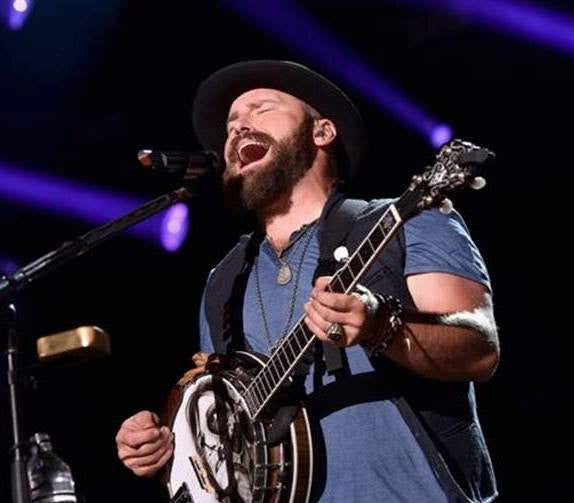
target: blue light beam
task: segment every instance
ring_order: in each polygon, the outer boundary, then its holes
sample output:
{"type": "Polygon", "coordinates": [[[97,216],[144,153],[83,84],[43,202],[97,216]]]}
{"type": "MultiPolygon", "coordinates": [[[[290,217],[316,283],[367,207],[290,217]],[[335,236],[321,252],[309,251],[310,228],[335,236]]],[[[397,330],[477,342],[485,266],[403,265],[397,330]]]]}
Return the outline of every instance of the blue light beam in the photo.
{"type": "MultiPolygon", "coordinates": [[[[80,183],[11,166],[0,164],[0,198],[8,202],[40,209],[55,215],[72,218],[93,226],[101,225],[130,212],[147,201],[100,188],[89,187],[80,183]]],[[[189,222],[187,207],[184,203],[178,203],[170,208],[124,231],[132,236],[161,244],[166,251],[175,252],[183,243],[188,232],[189,222]]]]}
{"type": "Polygon", "coordinates": [[[34,6],[34,0],[0,0],[0,17],[2,18],[2,22],[8,26],[12,31],[20,30],[25,24],[34,6]]]}
{"type": "Polygon", "coordinates": [[[18,269],[18,265],[17,261],[13,258],[0,252],[0,277],[2,274],[7,275],[11,274],[18,269]]]}
{"type": "Polygon", "coordinates": [[[528,41],[535,41],[544,46],[563,52],[574,54],[574,16],[553,10],[531,3],[503,0],[400,0],[400,4],[408,4],[429,7],[436,7],[448,12],[465,16],[471,22],[507,34],[509,33],[528,41]]]}
{"type": "Polygon", "coordinates": [[[423,136],[436,148],[452,138],[444,133],[451,130],[450,127],[428,114],[402,91],[371,68],[327,30],[322,27],[305,12],[288,0],[222,0],[225,5],[254,22],[259,27],[292,48],[297,50],[346,84],[374,101],[401,122],[423,136]],[[437,144],[437,138],[443,143],[437,144]]]}

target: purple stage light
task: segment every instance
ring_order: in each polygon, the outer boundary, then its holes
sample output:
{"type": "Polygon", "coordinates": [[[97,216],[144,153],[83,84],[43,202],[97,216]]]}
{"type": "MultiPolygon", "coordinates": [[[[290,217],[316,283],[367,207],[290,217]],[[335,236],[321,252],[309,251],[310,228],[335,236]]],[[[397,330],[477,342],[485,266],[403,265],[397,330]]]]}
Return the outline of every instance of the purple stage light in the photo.
{"type": "Polygon", "coordinates": [[[562,52],[574,53],[574,16],[531,3],[505,0],[401,0],[401,3],[408,3],[416,6],[435,7],[456,14],[463,14],[468,21],[505,33],[510,33],[527,40],[534,41],[562,52]]]}
{"type": "Polygon", "coordinates": [[[32,9],[33,5],[33,0],[10,0],[9,3],[10,3],[8,15],[8,24],[11,29],[15,30],[19,30],[25,23],[32,9]]]}
{"type": "Polygon", "coordinates": [[[440,147],[451,140],[453,137],[453,132],[450,126],[446,124],[440,124],[435,126],[431,132],[430,137],[431,144],[435,147],[440,147]]]}
{"type": "Polygon", "coordinates": [[[27,10],[29,6],[27,1],[25,0],[14,0],[12,6],[15,11],[23,13],[27,10]]]}
{"type": "Polygon", "coordinates": [[[18,264],[14,259],[3,254],[0,254],[0,275],[5,274],[3,275],[8,275],[14,272],[18,269],[18,264]]]}
{"type": "Polygon", "coordinates": [[[225,5],[253,21],[258,27],[301,53],[331,74],[337,77],[348,86],[358,91],[374,101],[406,125],[416,131],[431,142],[435,129],[443,126],[440,121],[431,116],[405,94],[362,61],[360,57],[344,45],[300,8],[288,0],[224,0],[225,5]]]}
{"type": "Polygon", "coordinates": [[[177,203],[169,209],[166,212],[161,225],[161,241],[164,248],[169,251],[175,251],[180,248],[187,234],[188,228],[188,208],[186,204],[182,203],[177,203]]]}
{"type": "MultiPolygon", "coordinates": [[[[92,187],[75,182],[14,167],[0,164],[0,199],[12,203],[29,206],[60,216],[76,219],[89,225],[98,226],[128,213],[145,202],[139,198],[92,187]]],[[[184,241],[188,230],[188,214],[176,205],[126,230],[128,234],[160,244],[168,251],[176,251],[184,241]]]]}

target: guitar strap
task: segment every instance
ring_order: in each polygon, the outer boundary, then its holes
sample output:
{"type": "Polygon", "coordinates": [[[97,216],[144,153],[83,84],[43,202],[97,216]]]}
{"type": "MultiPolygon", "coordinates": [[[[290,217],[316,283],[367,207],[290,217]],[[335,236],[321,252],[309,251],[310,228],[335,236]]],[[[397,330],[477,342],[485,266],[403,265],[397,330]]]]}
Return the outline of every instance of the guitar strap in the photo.
{"type": "MultiPolygon", "coordinates": [[[[367,201],[352,199],[343,199],[342,193],[333,203],[327,207],[323,216],[324,221],[319,231],[319,241],[320,253],[319,262],[313,278],[313,285],[318,276],[333,275],[338,265],[333,257],[333,253],[336,248],[344,245],[353,227],[354,222],[359,214],[367,205],[367,201]]],[[[332,373],[343,368],[344,350],[328,343],[323,343],[323,353],[327,372],[332,373]]]]}

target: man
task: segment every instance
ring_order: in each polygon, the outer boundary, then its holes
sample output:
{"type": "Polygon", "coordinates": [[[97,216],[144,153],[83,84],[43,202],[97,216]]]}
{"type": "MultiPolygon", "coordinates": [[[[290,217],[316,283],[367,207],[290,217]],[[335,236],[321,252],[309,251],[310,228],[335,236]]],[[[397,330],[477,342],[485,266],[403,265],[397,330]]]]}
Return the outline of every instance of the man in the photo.
{"type": "MultiPolygon", "coordinates": [[[[252,61],[228,66],[208,78],[200,87],[194,103],[194,128],[204,147],[224,151],[226,169],[223,178],[226,195],[233,204],[256,214],[260,228],[247,240],[242,240],[210,274],[201,309],[201,341],[204,352],[243,347],[266,353],[277,339],[285,335],[304,312],[306,326],[322,341],[306,378],[306,408],[319,425],[315,448],[316,466],[311,500],[326,502],[388,502],[491,501],[496,495],[494,475],[477,418],[472,381],[486,381],[496,369],[499,353],[488,275],[481,258],[458,214],[447,217],[432,209],[412,218],[367,274],[359,291],[352,295],[325,291],[330,277],[320,276],[311,287],[318,264],[325,266],[321,246],[328,239],[326,229],[344,200],[337,183],[357,173],[362,147],[362,125],[358,112],[346,96],[327,79],[299,64],[275,61],[252,61]],[[235,306],[235,337],[227,341],[221,306],[230,298],[235,306]],[[345,349],[340,359],[327,357],[327,372],[320,355],[333,355],[333,347],[345,349]],[[391,309],[393,296],[402,302],[404,313],[391,309]],[[389,316],[402,317],[402,324],[389,326],[389,316]],[[255,243],[256,254],[247,259],[245,249],[255,243]],[[240,270],[248,272],[242,284],[240,270]]],[[[142,411],[124,422],[116,438],[120,460],[137,475],[152,476],[169,460],[173,450],[171,434],[150,411],[142,411]]],[[[363,204],[355,212],[345,243],[353,250],[390,201],[381,200],[363,204]]]]}

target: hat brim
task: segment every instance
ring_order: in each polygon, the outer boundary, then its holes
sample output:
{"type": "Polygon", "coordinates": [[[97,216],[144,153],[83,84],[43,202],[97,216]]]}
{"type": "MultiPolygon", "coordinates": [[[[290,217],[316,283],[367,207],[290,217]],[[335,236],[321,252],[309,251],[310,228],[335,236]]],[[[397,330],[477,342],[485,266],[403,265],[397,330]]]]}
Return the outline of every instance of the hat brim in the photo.
{"type": "Polygon", "coordinates": [[[242,94],[252,89],[259,88],[275,89],[292,95],[311,106],[323,116],[332,120],[335,124],[347,158],[349,173],[348,178],[354,177],[359,169],[364,143],[364,133],[362,119],[354,104],[337,86],[321,75],[300,64],[288,61],[258,60],[237,63],[227,66],[211,75],[199,86],[193,102],[192,117],[194,130],[199,141],[205,149],[223,152],[226,135],[226,125],[229,109],[234,100],[242,94]]]}

